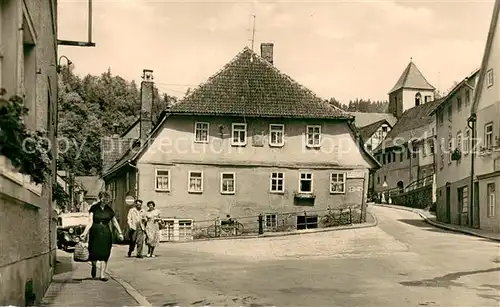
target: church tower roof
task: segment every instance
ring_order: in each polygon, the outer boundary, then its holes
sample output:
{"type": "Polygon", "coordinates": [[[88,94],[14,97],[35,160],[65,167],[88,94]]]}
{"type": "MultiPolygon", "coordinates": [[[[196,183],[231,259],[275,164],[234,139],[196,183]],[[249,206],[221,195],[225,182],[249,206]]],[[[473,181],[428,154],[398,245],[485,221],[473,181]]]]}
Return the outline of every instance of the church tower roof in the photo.
{"type": "Polygon", "coordinates": [[[428,82],[420,71],[414,63],[411,60],[410,62],[394,86],[389,93],[390,94],[398,90],[403,88],[407,89],[430,90],[435,90],[435,88],[428,82]]]}

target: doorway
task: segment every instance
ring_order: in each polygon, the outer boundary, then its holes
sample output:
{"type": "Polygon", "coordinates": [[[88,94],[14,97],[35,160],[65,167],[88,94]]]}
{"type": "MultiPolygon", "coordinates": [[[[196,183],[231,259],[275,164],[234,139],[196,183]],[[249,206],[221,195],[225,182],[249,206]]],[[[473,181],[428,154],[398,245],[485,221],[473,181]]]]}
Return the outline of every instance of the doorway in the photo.
{"type": "Polygon", "coordinates": [[[446,189],[446,221],[447,223],[451,223],[451,190],[450,186],[447,186],[446,189]]]}
{"type": "Polygon", "coordinates": [[[472,227],[479,228],[480,224],[480,216],[479,207],[480,209],[479,203],[480,199],[479,194],[479,182],[474,182],[474,200],[472,209],[473,213],[472,212],[473,220],[471,224],[474,226],[472,227]]]}
{"type": "Polygon", "coordinates": [[[297,222],[296,220],[297,229],[296,227],[297,230],[306,229],[311,229],[318,228],[318,217],[317,215],[311,216],[306,216],[302,215],[304,216],[297,216],[297,222]]]}

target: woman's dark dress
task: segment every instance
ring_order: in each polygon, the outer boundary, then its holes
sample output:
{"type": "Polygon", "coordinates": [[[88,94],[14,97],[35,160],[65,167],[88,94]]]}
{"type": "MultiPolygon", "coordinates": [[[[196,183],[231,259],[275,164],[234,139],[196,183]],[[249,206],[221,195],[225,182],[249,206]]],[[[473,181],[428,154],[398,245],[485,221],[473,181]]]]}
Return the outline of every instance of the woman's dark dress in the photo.
{"type": "Polygon", "coordinates": [[[102,210],[100,203],[97,203],[90,208],[89,212],[93,213],[93,223],[89,233],[89,261],[109,261],[112,245],[112,233],[109,225],[115,214],[112,208],[107,205],[102,210]]]}

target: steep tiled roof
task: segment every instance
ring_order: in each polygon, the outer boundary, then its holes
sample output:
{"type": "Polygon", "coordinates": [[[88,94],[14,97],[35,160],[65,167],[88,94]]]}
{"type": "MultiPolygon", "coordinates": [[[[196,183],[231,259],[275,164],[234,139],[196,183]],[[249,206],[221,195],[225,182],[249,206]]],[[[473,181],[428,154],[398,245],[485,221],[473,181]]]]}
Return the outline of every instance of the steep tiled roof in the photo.
{"type": "Polygon", "coordinates": [[[403,140],[406,142],[412,138],[419,138],[427,130],[427,126],[434,120],[434,116],[430,115],[430,113],[443,99],[440,99],[425,103],[407,110],[403,113],[400,119],[388,134],[383,142],[376,148],[374,152],[378,151],[385,147],[388,148],[394,145],[401,145],[403,140]],[[392,144],[393,140],[398,140],[398,144],[392,144]]]}
{"type": "Polygon", "coordinates": [[[278,70],[271,64],[249,49],[245,47],[235,58],[223,67],[221,71],[209,78],[207,82],[201,85],[185,98],[170,109],[171,114],[208,115],[266,117],[341,119],[352,118],[352,116],[336,107],[331,106],[312,92],[278,70]]]}
{"type": "Polygon", "coordinates": [[[359,129],[361,138],[365,141],[369,139],[377,130],[381,125],[385,123],[391,125],[384,119],[383,119],[364,127],[362,127],[359,129]]]}
{"type": "Polygon", "coordinates": [[[420,71],[413,62],[410,62],[394,86],[389,93],[389,94],[400,89],[405,88],[426,90],[434,90],[435,88],[428,82],[420,71]]]}
{"type": "Polygon", "coordinates": [[[365,127],[381,120],[385,120],[392,126],[394,126],[397,121],[397,119],[393,114],[389,113],[378,113],[356,112],[347,112],[350,114],[355,117],[355,125],[359,128],[365,127]]]}

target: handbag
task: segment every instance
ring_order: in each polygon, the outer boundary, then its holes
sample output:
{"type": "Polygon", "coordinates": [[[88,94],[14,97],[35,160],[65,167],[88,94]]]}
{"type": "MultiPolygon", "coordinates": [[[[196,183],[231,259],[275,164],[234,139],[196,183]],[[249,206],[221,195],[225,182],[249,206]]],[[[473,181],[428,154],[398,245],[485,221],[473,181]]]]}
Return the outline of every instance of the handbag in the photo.
{"type": "Polygon", "coordinates": [[[73,257],[74,261],[79,262],[87,262],[89,259],[89,252],[87,244],[83,243],[84,242],[81,242],[77,243],[74,250],[73,257]]]}

